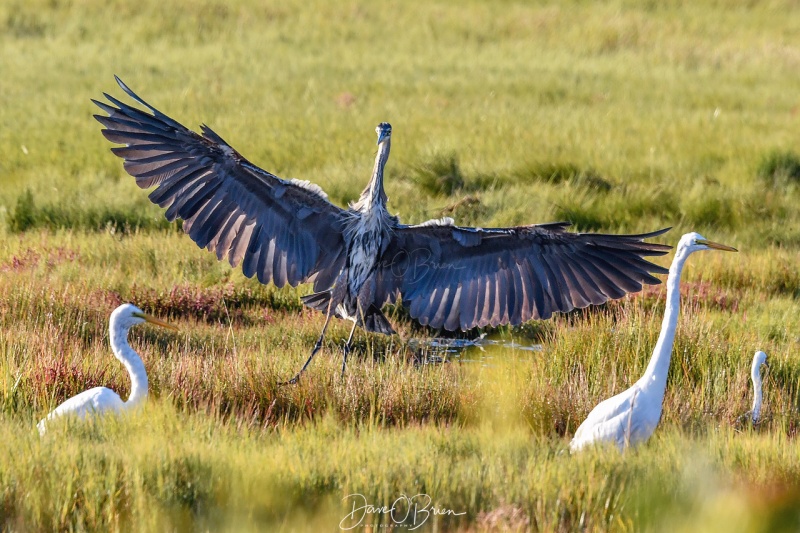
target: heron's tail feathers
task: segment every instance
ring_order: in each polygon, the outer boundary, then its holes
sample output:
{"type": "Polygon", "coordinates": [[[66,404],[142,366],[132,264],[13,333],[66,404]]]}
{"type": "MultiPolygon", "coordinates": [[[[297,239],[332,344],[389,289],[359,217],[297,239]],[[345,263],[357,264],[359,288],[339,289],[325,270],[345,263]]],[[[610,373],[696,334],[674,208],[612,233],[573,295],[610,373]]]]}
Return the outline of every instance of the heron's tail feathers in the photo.
{"type": "MultiPolygon", "coordinates": [[[[368,331],[389,335],[396,334],[388,320],[379,308],[371,304],[363,316],[358,318],[357,325],[368,331]]],[[[301,297],[301,301],[306,306],[324,313],[327,313],[331,295],[331,291],[324,291],[301,297]]],[[[339,318],[344,318],[336,309],[333,314],[339,318]]]]}
{"type": "Polygon", "coordinates": [[[301,297],[301,301],[306,306],[324,313],[327,312],[331,295],[330,291],[322,291],[301,297]]]}
{"type": "Polygon", "coordinates": [[[363,320],[359,320],[358,325],[362,327],[367,331],[390,335],[395,334],[395,332],[388,320],[379,308],[374,305],[371,305],[364,315],[363,320]]]}

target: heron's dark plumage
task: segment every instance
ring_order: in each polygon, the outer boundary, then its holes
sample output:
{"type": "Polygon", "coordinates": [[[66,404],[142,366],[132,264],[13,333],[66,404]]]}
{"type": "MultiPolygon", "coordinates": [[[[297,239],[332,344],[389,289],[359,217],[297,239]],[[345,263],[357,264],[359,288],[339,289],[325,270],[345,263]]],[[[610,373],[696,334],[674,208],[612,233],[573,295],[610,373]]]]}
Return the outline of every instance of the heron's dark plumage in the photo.
{"type": "Polygon", "coordinates": [[[660,283],[651,273],[668,273],[665,269],[641,258],[649,256],[663,255],[670,247],[643,241],[664,233],[667,229],[639,235],[610,235],[565,232],[566,224],[480,230],[450,226],[401,226],[396,229],[380,265],[381,294],[399,294],[410,307],[411,316],[432,327],[453,330],[508,323],[517,324],[533,319],[548,319],[552,314],[603,302],[641,289],[643,284],[660,283]]]}
{"type": "Polygon", "coordinates": [[[168,220],[184,219],[184,230],[198,244],[235,266],[241,264],[244,274],[280,286],[313,281],[316,293],[303,299],[305,304],[328,314],[348,318],[370,331],[394,332],[379,308],[401,297],[413,318],[433,327],[454,330],[548,318],[553,314],[600,303],[640,290],[644,284],[660,283],[652,274],[667,274],[667,270],[643,258],[665,254],[670,247],[644,241],[662,234],[668,229],[637,235],[614,235],[567,232],[568,222],[503,228],[472,228],[455,226],[448,218],[411,226],[401,224],[385,210],[386,196],[383,187],[383,169],[389,154],[391,126],[384,122],[377,127],[379,150],[371,181],[358,200],[345,210],[331,204],[319,186],[296,180],[284,180],[250,163],[205,124],[197,134],[146,103],[117,78],[120,88],[150,112],[145,112],[104,94],[113,105],[92,100],[108,115],[95,115],[107,140],[126,146],[112,148],[141,188],[151,189],[149,199],[165,209],[168,220]]]}
{"type": "MultiPolygon", "coordinates": [[[[107,139],[127,146],[112,151],[125,160],[124,167],[142,188],[156,187],[150,194],[151,201],[166,209],[167,219],[184,219],[184,229],[198,245],[216,253],[219,259],[227,257],[232,267],[241,263],[247,276],[256,275],[264,284],[273,281],[279,286],[309,281],[322,271],[339,271],[344,263],[344,245],[343,234],[345,211],[329,203],[317,188],[281,179],[249,163],[208,127],[202,127],[203,136],[192,132],[146,103],[118,80],[124,91],[151,111],[151,115],[105,95],[117,107],[95,102],[109,116],[95,115],[105,127],[103,134],[107,139]]],[[[316,278],[315,290],[328,290],[336,278],[328,275],[316,278]]]]}

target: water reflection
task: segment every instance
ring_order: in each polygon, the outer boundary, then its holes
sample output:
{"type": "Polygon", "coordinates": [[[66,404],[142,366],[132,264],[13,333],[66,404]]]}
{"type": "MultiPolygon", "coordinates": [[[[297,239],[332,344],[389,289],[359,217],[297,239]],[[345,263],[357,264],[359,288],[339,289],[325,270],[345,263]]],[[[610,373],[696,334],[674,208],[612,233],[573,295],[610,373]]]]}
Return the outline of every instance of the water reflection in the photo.
{"type": "Polygon", "coordinates": [[[496,347],[520,351],[539,352],[543,351],[543,345],[539,344],[520,342],[500,337],[494,338],[488,338],[484,334],[474,339],[422,338],[413,338],[408,341],[408,347],[413,353],[418,364],[438,364],[453,360],[475,363],[488,364],[499,352],[496,347]]]}

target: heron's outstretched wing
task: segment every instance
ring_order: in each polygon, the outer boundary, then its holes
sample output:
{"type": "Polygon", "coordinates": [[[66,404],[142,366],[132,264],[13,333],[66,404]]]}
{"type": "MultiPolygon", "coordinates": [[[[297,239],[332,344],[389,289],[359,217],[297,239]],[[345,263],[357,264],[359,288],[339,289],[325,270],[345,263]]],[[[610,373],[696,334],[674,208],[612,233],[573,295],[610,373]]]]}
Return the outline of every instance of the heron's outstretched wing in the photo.
{"type": "Polygon", "coordinates": [[[108,116],[94,115],[105,128],[101,131],[108,140],[127,146],[112,149],[113,153],[124,159],[124,168],[143,190],[155,186],[148,197],[155,203],[167,208],[165,216],[171,221],[178,217],[184,220],[183,228],[198,246],[214,251],[220,260],[226,257],[232,266],[242,263],[243,273],[249,277],[255,274],[263,284],[272,280],[279,288],[288,282],[292,286],[314,279],[316,291],[330,288],[344,262],[343,210],[331,204],[320,187],[304,181],[282,179],[250,163],[207,126],[202,126],[202,135],[195,133],[152,107],[130,90],[120,79],[116,78],[119,85],[127,94],[148,109],[149,113],[123,103],[104,93],[113,106],[93,100],[108,116]]]}
{"type": "Polygon", "coordinates": [[[437,328],[466,330],[478,326],[522,323],[531,319],[547,319],[556,311],[564,312],[620,297],[627,293],[641,290],[643,284],[661,283],[652,273],[668,273],[666,269],[647,261],[642,257],[664,255],[670,246],[644,242],[644,239],[661,235],[669,229],[638,235],[613,235],[566,232],[567,223],[561,223],[492,229],[470,228],[427,223],[419,226],[401,226],[397,228],[378,266],[376,273],[376,302],[393,301],[400,294],[411,315],[422,323],[437,328]]]}

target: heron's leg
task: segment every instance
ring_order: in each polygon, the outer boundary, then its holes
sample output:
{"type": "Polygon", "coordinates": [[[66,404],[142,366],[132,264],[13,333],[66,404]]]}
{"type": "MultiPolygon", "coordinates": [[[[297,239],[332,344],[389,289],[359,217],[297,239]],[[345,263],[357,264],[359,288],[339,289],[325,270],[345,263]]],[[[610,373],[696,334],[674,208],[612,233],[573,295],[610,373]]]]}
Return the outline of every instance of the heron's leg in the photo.
{"type": "Polygon", "coordinates": [[[321,349],[325,334],[333,313],[329,313],[326,318],[321,334],[314,347],[309,357],[298,373],[291,379],[285,382],[280,382],[279,385],[294,384],[298,382],[301,375],[306,369],[318,351],[321,349]]]}
{"type": "Polygon", "coordinates": [[[351,343],[357,326],[357,322],[355,320],[348,338],[344,346],[343,352],[342,377],[344,377],[346,365],[347,358],[350,352],[351,347],[351,343]]]}

